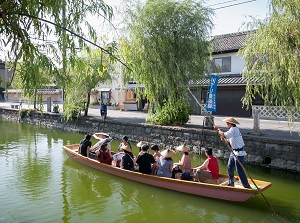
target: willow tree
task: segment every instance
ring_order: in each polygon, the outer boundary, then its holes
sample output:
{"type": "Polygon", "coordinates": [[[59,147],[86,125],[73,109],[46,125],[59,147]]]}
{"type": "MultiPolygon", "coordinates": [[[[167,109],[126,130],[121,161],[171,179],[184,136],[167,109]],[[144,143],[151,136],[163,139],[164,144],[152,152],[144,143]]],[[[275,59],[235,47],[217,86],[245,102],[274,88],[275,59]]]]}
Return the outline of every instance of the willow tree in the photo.
{"type": "MultiPolygon", "coordinates": [[[[83,48],[94,46],[101,49],[104,52],[114,57],[109,51],[97,44],[99,40],[95,29],[86,18],[93,15],[93,25],[107,22],[112,18],[113,12],[112,8],[106,4],[101,0],[74,0],[70,1],[66,0],[42,0],[36,1],[32,0],[24,1],[5,0],[0,2],[0,37],[1,35],[0,49],[5,55],[6,60],[12,61],[11,70],[16,71],[18,62],[22,63],[22,70],[18,73],[22,82],[25,95],[29,95],[33,94],[33,90],[40,86],[41,83],[45,84],[42,77],[39,72],[39,68],[43,68],[59,87],[64,88],[66,83],[70,80],[66,72],[67,66],[74,65],[78,47],[83,48]]],[[[10,86],[16,73],[14,73],[12,78],[5,86],[10,86]]]]}
{"type": "Polygon", "coordinates": [[[245,96],[243,102],[246,106],[251,106],[256,94],[260,95],[264,100],[266,106],[285,106],[289,112],[289,116],[293,121],[293,113],[296,112],[300,113],[300,35],[299,31],[300,23],[300,1],[278,0],[272,0],[270,16],[264,21],[255,21],[252,25],[257,28],[255,32],[249,36],[245,47],[241,52],[245,57],[246,61],[244,75],[248,80],[245,96]],[[252,80],[258,80],[258,84],[253,84],[252,80]]]}
{"type": "MultiPolygon", "coordinates": [[[[66,90],[68,93],[66,96],[64,106],[64,114],[67,119],[70,119],[76,116],[78,117],[81,111],[84,110],[84,115],[87,116],[88,112],[88,108],[90,104],[90,94],[95,87],[100,83],[109,82],[114,78],[110,75],[113,73],[114,67],[113,62],[116,62],[110,59],[103,51],[99,50],[95,50],[88,53],[86,52],[82,55],[76,59],[75,66],[69,71],[70,77],[70,81],[66,85],[66,90]]],[[[115,49],[115,44],[109,44],[106,49],[111,49],[111,54],[115,49]]]]}
{"type": "Polygon", "coordinates": [[[207,71],[210,52],[210,47],[208,42],[210,31],[212,27],[211,17],[212,13],[209,9],[205,8],[200,1],[185,0],[181,1],[169,0],[149,0],[144,3],[139,2],[130,4],[127,10],[128,15],[124,38],[122,42],[122,53],[127,63],[131,69],[131,73],[126,73],[127,78],[133,79],[138,83],[143,84],[145,88],[143,94],[149,101],[154,101],[156,111],[155,115],[150,117],[150,122],[161,124],[184,124],[187,122],[192,110],[188,102],[187,89],[188,82],[195,79],[200,79],[207,71]]]}

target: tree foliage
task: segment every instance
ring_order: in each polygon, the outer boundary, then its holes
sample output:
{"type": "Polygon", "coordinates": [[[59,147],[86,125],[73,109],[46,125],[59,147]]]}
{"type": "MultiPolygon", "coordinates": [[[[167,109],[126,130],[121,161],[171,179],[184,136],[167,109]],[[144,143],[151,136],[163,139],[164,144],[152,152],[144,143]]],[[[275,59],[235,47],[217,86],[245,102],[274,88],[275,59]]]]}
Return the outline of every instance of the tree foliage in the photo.
{"type": "MultiPolygon", "coordinates": [[[[113,62],[107,55],[100,50],[96,50],[89,53],[86,53],[77,58],[76,61],[75,66],[68,72],[70,76],[70,80],[66,86],[66,94],[64,106],[64,114],[68,120],[79,115],[82,110],[84,110],[84,115],[87,116],[88,112],[88,108],[90,104],[90,94],[97,84],[106,82],[111,81],[114,67],[113,62]]],[[[113,48],[115,51],[116,47],[111,45],[106,47],[109,49],[113,48]]]]}
{"type": "Polygon", "coordinates": [[[210,31],[212,24],[210,18],[213,12],[202,6],[202,1],[185,0],[181,1],[171,0],[149,0],[144,3],[139,2],[135,3],[131,3],[127,10],[128,15],[126,30],[122,44],[122,53],[132,72],[126,74],[128,79],[132,79],[145,86],[144,93],[145,97],[150,100],[155,102],[156,113],[149,121],[161,124],[185,124],[188,120],[191,110],[188,102],[187,91],[187,85],[190,80],[199,79],[207,72],[210,52],[210,47],[208,42],[210,31]]]}
{"type": "Polygon", "coordinates": [[[248,106],[252,104],[255,94],[259,94],[265,101],[265,105],[284,106],[289,110],[291,119],[294,111],[300,112],[300,35],[299,31],[300,23],[300,1],[278,0],[272,0],[270,17],[263,21],[256,21],[250,26],[256,28],[256,31],[247,39],[246,46],[240,53],[245,56],[246,62],[245,66],[244,77],[248,77],[248,83],[243,103],[248,106]],[[258,84],[253,84],[253,80],[258,81],[258,84]]]}
{"type": "Polygon", "coordinates": [[[19,74],[22,81],[25,94],[31,94],[33,89],[39,87],[41,83],[45,84],[43,75],[38,71],[41,69],[49,75],[60,87],[64,88],[65,84],[70,80],[66,73],[66,66],[74,65],[76,61],[76,53],[78,47],[83,48],[96,46],[106,53],[114,57],[108,50],[97,45],[99,39],[93,26],[85,19],[90,15],[95,15],[93,23],[102,23],[110,20],[113,14],[112,8],[105,4],[103,0],[73,0],[69,1],[65,0],[42,0],[38,1],[30,0],[19,1],[9,0],[0,2],[0,33],[1,37],[0,48],[6,55],[7,60],[13,61],[12,70],[16,70],[18,62],[22,63],[22,70],[19,74]]]}

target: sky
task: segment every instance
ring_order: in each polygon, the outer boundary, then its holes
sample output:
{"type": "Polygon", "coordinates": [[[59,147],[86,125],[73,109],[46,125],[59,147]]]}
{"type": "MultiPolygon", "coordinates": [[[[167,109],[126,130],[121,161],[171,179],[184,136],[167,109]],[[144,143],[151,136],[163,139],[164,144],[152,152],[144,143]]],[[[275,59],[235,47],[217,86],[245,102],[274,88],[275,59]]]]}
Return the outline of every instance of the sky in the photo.
{"type": "MultiPolygon", "coordinates": [[[[269,0],[208,0],[205,2],[205,6],[209,6],[214,9],[215,14],[212,19],[213,19],[214,27],[212,31],[212,36],[231,33],[242,31],[242,26],[244,22],[248,22],[253,20],[248,16],[251,16],[260,19],[265,19],[269,11],[269,0]]],[[[109,5],[118,7],[122,5],[122,0],[103,0],[109,5]]]]}

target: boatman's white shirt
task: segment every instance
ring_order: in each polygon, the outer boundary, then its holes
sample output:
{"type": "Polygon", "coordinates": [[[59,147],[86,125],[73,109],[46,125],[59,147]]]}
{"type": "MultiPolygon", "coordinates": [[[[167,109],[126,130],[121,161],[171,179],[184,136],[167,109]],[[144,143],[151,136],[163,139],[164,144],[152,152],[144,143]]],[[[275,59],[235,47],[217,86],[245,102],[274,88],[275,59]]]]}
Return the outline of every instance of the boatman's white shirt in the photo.
{"type": "MultiPolygon", "coordinates": [[[[244,147],[245,144],[239,129],[236,127],[231,127],[228,131],[224,133],[225,137],[229,140],[230,144],[233,149],[239,149],[243,147],[244,147]]],[[[244,151],[246,150],[241,150],[243,151],[234,151],[234,154],[237,156],[244,156],[248,154],[244,151]]]]}

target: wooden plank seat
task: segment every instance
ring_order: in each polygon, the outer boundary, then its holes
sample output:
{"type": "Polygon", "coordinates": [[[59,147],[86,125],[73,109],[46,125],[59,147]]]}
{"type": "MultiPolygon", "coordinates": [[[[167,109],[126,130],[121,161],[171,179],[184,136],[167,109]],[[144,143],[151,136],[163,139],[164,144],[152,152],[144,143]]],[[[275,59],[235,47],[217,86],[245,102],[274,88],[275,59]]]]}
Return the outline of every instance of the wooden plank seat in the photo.
{"type": "Polygon", "coordinates": [[[224,183],[225,180],[225,182],[228,180],[222,177],[217,178],[219,179],[207,179],[206,177],[205,181],[204,179],[205,183],[214,184],[219,184],[217,185],[224,183]]]}

